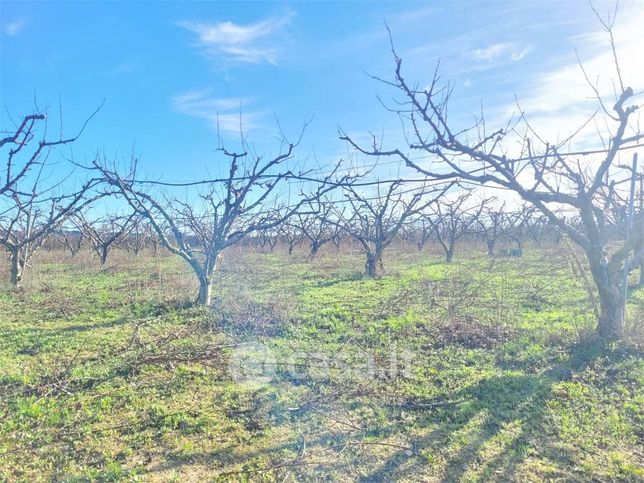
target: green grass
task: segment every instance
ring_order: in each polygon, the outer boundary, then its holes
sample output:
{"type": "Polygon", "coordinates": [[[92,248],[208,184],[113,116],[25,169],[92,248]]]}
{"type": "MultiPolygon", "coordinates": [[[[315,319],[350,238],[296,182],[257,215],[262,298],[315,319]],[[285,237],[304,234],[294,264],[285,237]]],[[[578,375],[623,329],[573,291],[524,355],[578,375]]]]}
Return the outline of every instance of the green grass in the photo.
{"type": "MultiPolygon", "coordinates": [[[[387,253],[385,275],[373,280],[361,276],[363,261],[356,253],[328,250],[309,262],[303,254],[232,252],[226,256],[212,309],[191,307],[195,286],[187,268],[177,258],[144,256],[134,260],[117,253],[117,262],[103,271],[91,263],[66,260],[64,256],[42,254],[22,291],[0,291],[0,480],[118,481],[122,480],[329,481],[542,481],[640,481],[644,475],[644,362],[637,338],[606,348],[592,339],[594,321],[589,295],[580,278],[572,273],[565,253],[532,250],[523,258],[491,261],[476,255],[462,256],[449,266],[431,254],[395,249],[387,253]],[[259,342],[274,354],[273,379],[262,383],[237,381],[229,370],[242,342],[259,342]],[[402,357],[392,369],[392,354],[402,357]]],[[[628,309],[629,325],[638,327],[644,318],[644,290],[631,293],[628,309]]]]}

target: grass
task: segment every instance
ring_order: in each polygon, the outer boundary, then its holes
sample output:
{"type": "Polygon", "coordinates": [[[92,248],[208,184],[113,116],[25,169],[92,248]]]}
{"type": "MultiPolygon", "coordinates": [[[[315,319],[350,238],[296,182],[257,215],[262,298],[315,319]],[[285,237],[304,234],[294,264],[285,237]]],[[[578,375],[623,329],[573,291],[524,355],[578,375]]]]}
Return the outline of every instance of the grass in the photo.
{"type": "Polygon", "coordinates": [[[361,276],[362,259],[350,250],[324,252],[309,262],[303,253],[258,253],[244,248],[228,252],[212,309],[190,307],[196,286],[185,266],[177,258],[144,256],[134,259],[116,251],[108,269],[100,270],[87,255],[71,261],[59,253],[42,253],[22,291],[0,291],[0,479],[10,481],[64,480],[225,481],[487,481],[491,480],[640,481],[644,476],[642,441],[644,434],[644,364],[637,330],[644,318],[644,290],[634,291],[629,300],[630,340],[607,348],[591,338],[594,321],[588,290],[571,269],[567,254],[553,249],[529,251],[523,259],[499,259],[493,262],[475,253],[467,253],[448,266],[436,254],[397,248],[387,255],[385,276],[371,280],[361,276]],[[246,363],[269,353],[268,378],[256,381],[246,363]]]}

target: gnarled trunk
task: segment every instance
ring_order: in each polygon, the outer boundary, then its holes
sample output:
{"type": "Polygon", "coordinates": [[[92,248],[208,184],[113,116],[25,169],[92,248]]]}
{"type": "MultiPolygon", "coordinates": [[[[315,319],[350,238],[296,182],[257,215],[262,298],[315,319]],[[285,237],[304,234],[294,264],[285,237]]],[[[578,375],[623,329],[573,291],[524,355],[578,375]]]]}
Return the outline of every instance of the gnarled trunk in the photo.
{"type": "Polygon", "coordinates": [[[603,339],[608,340],[617,340],[621,338],[623,334],[624,324],[623,314],[624,306],[623,294],[618,285],[610,285],[602,287],[598,286],[600,303],[600,316],[597,328],[598,335],[603,339]]]}
{"type": "Polygon", "coordinates": [[[321,244],[317,242],[311,242],[310,247],[310,252],[309,256],[311,257],[315,257],[317,254],[321,246],[321,244]]]}
{"type": "Polygon", "coordinates": [[[365,265],[365,274],[369,277],[375,277],[379,275],[383,267],[382,264],[382,251],[376,251],[374,252],[367,253],[367,257],[365,265]]]}
{"type": "Polygon", "coordinates": [[[98,248],[99,256],[101,266],[103,266],[106,264],[109,253],[110,246],[108,245],[104,245],[98,248]]]}
{"type": "Polygon", "coordinates": [[[611,274],[609,267],[608,261],[599,248],[588,252],[587,254],[592,275],[597,287],[600,305],[600,314],[597,327],[597,334],[604,340],[610,341],[619,339],[623,336],[624,322],[624,302],[619,273],[611,274]]]}

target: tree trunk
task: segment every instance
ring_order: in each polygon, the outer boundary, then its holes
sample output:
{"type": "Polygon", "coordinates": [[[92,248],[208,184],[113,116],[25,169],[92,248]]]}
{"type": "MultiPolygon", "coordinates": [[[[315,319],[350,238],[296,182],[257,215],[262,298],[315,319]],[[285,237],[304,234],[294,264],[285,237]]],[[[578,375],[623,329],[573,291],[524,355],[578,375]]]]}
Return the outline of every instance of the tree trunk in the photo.
{"type": "Polygon", "coordinates": [[[109,246],[107,245],[105,246],[101,246],[99,249],[99,257],[101,266],[105,266],[108,257],[109,251],[109,246]]]}
{"type": "Polygon", "coordinates": [[[383,268],[382,259],[382,253],[381,249],[371,253],[367,253],[367,257],[365,265],[365,274],[369,277],[374,277],[379,276],[383,268]]]}
{"type": "Polygon", "coordinates": [[[312,242],[310,246],[310,257],[315,257],[317,254],[320,248],[320,244],[316,243],[317,242],[312,242]]]}
{"type": "Polygon", "coordinates": [[[488,256],[494,256],[495,242],[496,241],[492,239],[488,239],[487,241],[486,239],[487,248],[487,252],[488,256]]]}
{"type": "Polygon", "coordinates": [[[10,282],[13,287],[18,287],[22,279],[23,267],[20,261],[19,250],[12,250],[11,254],[10,282]]]}
{"type": "Polygon", "coordinates": [[[448,249],[446,252],[446,261],[447,263],[451,263],[454,255],[453,249],[448,249]]]}
{"type": "Polygon", "coordinates": [[[294,244],[289,244],[288,249],[288,254],[291,255],[292,255],[294,248],[294,244]]]}
{"type": "Polygon", "coordinates": [[[598,335],[605,340],[618,340],[622,337],[624,325],[623,314],[624,307],[623,294],[618,285],[614,284],[601,287],[598,286],[600,303],[600,316],[597,328],[598,335]]]}
{"type": "Polygon", "coordinates": [[[207,306],[211,304],[212,296],[212,279],[206,276],[199,276],[199,290],[197,302],[199,305],[203,305],[207,306]]]}
{"type": "Polygon", "coordinates": [[[418,239],[417,246],[418,252],[421,252],[423,249],[425,245],[428,240],[429,239],[423,236],[419,241],[418,239]]]}
{"type": "Polygon", "coordinates": [[[197,304],[207,306],[211,304],[212,300],[212,292],[214,279],[214,275],[221,267],[223,260],[223,252],[219,251],[217,255],[213,255],[214,259],[214,263],[204,268],[200,267],[197,261],[193,260],[190,262],[199,280],[199,290],[197,300],[197,304]]]}
{"type": "Polygon", "coordinates": [[[602,254],[593,252],[587,254],[592,275],[598,291],[600,306],[600,314],[597,329],[597,333],[602,340],[609,341],[618,340],[623,336],[624,322],[624,301],[619,279],[622,272],[611,277],[609,269],[608,262],[602,254]]]}

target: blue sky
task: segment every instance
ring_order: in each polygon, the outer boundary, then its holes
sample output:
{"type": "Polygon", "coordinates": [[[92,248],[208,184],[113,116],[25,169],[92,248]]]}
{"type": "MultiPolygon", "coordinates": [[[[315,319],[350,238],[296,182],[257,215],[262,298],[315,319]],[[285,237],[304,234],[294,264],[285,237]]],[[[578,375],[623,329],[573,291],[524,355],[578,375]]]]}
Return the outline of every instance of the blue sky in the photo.
{"type": "MultiPolygon", "coordinates": [[[[104,2],[1,2],[0,10],[2,130],[11,125],[7,112],[16,118],[33,110],[34,96],[40,106],[49,105],[57,120],[59,98],[66,132],[72,133],[105,98],[105,104],[73,149],[75,158],[81,161],[100,148],[110,157],[125,156],[134,144],[147,174],[168,180],[187,180],[220,170],[223,161],[217,154],[216,118],[227,145],[234,149],[241,105],[243,127],[260,152],[274,152],[278,118],[285,134],[295,139],[303,122],[315,115],[297,152],[304,163],[325,165],[346,153],[346,148],[338,139],[338,126],[359,137],[370,131],[383,134],[394,144],[400,141],[398,120],[380,106],[376,94],[388,101],[394,93],[364,73],[391,78],[393,65],[383,18],[389,24],[408,79],[428,83],[440,57],[442,77],[454,83],[453,120],[465,121],[483,105],[492,121],[504,119],[513,110],[515,94],[553,138],[587,112],[588,97],[574,53],[607,83],[607,44],[586,1],[543,1],[511,2],[275,2],[104,2]]],[[[621,2],[617,25],[619,47],[625,57],[626,73],[641,87],[644,58],[642,47],[643,1],[621,2]]],[[[613,2],[594,2],[601,14],[612,9],[613,2]]]]}

